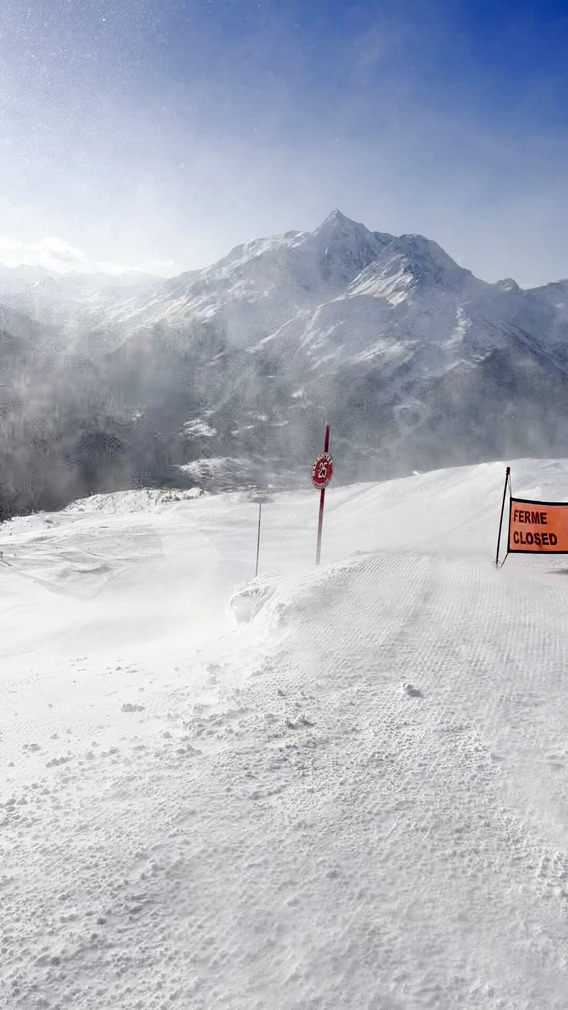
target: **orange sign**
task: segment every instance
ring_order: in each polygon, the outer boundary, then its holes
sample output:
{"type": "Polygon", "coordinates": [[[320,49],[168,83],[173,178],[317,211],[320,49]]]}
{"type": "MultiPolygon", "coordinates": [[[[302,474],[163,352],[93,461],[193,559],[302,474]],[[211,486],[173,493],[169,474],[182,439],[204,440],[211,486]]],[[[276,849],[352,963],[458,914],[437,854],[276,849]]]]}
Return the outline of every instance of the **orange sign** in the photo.
{"type": "Polygon", "coordinates": [[[511,498],[510,503],[509,536],[508,552],[529,553],[535,552],[552,553],[568,553],[568,503],[553,503],[511,498]]]}

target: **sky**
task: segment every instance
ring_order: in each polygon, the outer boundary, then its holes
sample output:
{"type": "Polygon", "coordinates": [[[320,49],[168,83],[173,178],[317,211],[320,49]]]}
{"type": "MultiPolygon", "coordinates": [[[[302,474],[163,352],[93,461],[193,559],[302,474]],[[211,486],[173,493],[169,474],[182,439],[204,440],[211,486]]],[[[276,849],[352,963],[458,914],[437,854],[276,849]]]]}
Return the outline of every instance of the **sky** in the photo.
{"type": "Polygon", "coordinates": [[[313,230],[334,207],[372,229],[398,234],[419,232],[440,243],[459,263],[488,281],[510,276],[526,287],[568,276],[568,8],[567,1],[399,0],[392,2],[309,0],[1,0],[0,19],[0,264],[37,263],[52,269],[141,269],[165,275],[205,266],[248,239],[294,229],[313,230]]]}

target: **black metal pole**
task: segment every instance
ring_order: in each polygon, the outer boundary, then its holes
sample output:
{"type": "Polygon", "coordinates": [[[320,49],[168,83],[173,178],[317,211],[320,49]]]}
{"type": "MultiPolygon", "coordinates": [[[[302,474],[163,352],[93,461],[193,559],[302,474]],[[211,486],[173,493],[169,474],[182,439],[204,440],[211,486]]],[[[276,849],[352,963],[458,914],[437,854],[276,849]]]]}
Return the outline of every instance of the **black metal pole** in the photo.
{"type": "Polygon", "coordinates": [[[495,564],[498,568],[499,560],[499,554],[502,530],[503,518],[505,506],[507,492],[510,480],[510,468],[508,465],[506,468],[505,483],[503,493],[502,505],[500,519],[495,564]]]}
{"type": "Polygon", "coordinates": [[[260,539],[261,539],[261,521],[262,503],[259,503],[258,533],[257,540],[256,562],[255,579],[258,575],[259,567],[260,539]]]}

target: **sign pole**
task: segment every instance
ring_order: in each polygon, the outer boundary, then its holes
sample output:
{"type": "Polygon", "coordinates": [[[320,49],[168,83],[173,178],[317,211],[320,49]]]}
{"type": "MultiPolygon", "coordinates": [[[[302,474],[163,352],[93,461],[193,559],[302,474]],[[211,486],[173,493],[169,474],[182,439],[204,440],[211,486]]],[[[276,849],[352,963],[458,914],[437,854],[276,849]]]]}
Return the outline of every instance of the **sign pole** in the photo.
{"type": "Polygon", "coordinates": [[[259,505],[258,528],[256,559],[255,578],[258,576],[259,566],[260,542],[261,540],[261,525],[262,507],[262,503],[260,500],[259,505]]]}
{"type": "Polygon", "coordinates": [[[264,489],[258,489],[255,493],[250,496],[249,500],[254,503],[259,505],[258,516],[258,523],[256,549],[255,579],[258,575],[259,567],[261,536],[262,506],[273,502],[273,498],[270,497],[268,486],[264,489]]]}
{"type": "MultiPolygon", "coordinates": [[[[318,526],[316,556],[316,566],[319,566],[321,561],[321,551],[323,524],[325,497],[325,486],[321,488],[320,496],[320,500],[318,526]]],[[[327,422],[325,426],[324,450],[324,454],[327,454],[329,450],[330,434],[330,426],[327,422]]]]}
{"type": "Polygon", "coordinates": [[[502,530],[503,519],[505,507],[506,496],[510,481],[510,467],[507,465],[506,470],[505,481],[503,493],[502,505],[500,519],[495,564],[497,568],[499,564],[499,554],[502,530]]]}

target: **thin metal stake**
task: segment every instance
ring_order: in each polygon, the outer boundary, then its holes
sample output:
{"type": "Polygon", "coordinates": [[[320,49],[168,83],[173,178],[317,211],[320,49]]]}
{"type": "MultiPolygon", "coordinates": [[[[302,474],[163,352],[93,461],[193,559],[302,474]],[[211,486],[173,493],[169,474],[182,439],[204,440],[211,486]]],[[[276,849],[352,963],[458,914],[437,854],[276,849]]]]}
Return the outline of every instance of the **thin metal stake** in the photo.
{"type": "Polygon", "coordinates": [[[500,520],[495,563],[496,567],[499,567],[499,554],[501,538],[503,519],[507,491],[510,483],[510,467],[507,465],[505,479],[500,520]]]}
{"type": "Polygon", "coordinates": [[[260,542],[261,538],[261,522],[262,508],[262,504],[260,501],[259,506],[258,531],[257,543],[256,560],[255,578],[258,576],[259,566],[260,542]]]}

